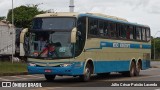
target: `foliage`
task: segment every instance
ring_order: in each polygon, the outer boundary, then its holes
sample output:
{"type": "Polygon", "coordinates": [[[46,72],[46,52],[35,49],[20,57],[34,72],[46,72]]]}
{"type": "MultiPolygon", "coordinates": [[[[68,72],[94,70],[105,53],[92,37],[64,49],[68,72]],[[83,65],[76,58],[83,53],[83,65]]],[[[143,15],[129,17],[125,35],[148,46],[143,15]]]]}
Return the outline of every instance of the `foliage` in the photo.
{"type": "MultiPolygon", "coordinates": [[[[44,11],[40,11],[38,8],[38,5],[29,5],[25,6],[23,5],[18,7],[17,7],[13,9],[14,17],[14,25],[19,28],[29,28],[31,24],[32,19],[35,15],[44,13],[44,11]]],[[[7,17],[7,20],[11,22],[12,22],[12,10],[9,10],[7,17]]]]}
{"type": "Polygon", "coordinates": [[[154,56],[154,41],[155,39],[155,49],[156,57],[160,57],[159,54],[160,56],[160,38],[157,38],[153,39],[152,40],[152,59],[154,56]]]}

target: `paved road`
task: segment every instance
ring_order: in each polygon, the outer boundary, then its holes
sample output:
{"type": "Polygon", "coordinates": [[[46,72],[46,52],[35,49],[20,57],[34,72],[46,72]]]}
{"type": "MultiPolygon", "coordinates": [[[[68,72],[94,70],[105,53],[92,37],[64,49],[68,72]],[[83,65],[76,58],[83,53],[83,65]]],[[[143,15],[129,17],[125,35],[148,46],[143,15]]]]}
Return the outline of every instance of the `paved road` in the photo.
{"type": "MultiPolygon", "coordinates": [[[[44,77],[43,75],[26,75],[10,76],[6,76],[0,77],[0,81],[34,81],[43,82],[47,84],[52,84],[54,87],[35,88],[23,88],[25,90],[58,90],[75,90],[73,89],[80,90],[99,90],[117,90],[135,90],[160,90],[160,87],[104,87],[106,86],[108,81],[141,81],[159,81],[160,83],[160,68],[149,68],[151,69],[141,71],[141,72],[140,76],[136,77],[125,77],[118,73],[112,73],[110,76],[106,77],[101,77],[95,76],[97,75],[92,76],[92,78],[90,82],[80,82],[78,78],[76,76],[75,78],[71,77],[63,77],[57,76],[54,82],[47,82],[44,77]]],[[[21,90],[22,88],[0,88],[0,90],[21,90]]],[[[160,64],[155,63],[157,64],[155,65],[160,65],[160,64]]]]}

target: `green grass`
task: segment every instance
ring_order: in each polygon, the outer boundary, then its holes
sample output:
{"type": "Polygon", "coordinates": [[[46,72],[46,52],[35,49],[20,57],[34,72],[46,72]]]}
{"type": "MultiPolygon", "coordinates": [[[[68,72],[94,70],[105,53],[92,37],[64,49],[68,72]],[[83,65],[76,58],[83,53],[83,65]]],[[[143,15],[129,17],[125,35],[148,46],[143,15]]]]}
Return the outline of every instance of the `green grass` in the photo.
{"type": "Polygon", "coordinates": [[[10,62],[0,62],[0,73],[17,73],[26,72],[27,70],[27,64],[25,63],[13,63],[13,64],[10,62]]]}

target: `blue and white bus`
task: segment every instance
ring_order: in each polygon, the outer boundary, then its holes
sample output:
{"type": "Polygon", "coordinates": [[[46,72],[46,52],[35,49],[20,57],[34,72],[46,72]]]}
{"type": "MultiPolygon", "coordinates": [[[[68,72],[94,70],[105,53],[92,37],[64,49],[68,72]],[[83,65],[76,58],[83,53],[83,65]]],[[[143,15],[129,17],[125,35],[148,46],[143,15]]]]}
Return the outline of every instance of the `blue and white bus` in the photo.
{"type": "MultiPolygon", "coordinates": [[[[23,51],[22,49],[20,50],[28,55],[28,72],[31,74],[43,74],[47,80],[55,80],[56,75],[65,76],[79,76],[81,80],[86,81],[90,80],[92,74],[102,75],[106,75],[112,72],[118,72],[128,76],[135,76],[139,75],[140,71],[146,69],[150,68],[151,45],[150,36],[150,27],[146,25],[143,25],[135,23],[128,22],[127,20],[120,18],[101,14],[93,13],[80,14],[78,13],[59,13],[50,13],[37,15],[33,20],[32,28],[30,30],[25,29],[26,33],[28,31],[29,35],[28,51],[23,51]]],[[[22,35],[21,46],[23,47],[24,40],[22,35]]]]}

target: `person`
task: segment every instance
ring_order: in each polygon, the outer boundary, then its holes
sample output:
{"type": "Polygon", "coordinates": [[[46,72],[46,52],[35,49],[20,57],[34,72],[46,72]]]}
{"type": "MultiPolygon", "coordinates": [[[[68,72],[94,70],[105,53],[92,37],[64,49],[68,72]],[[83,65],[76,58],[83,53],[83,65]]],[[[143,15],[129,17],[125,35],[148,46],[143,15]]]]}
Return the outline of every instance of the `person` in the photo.
{"type": "Polygon", "coordinates": [[[61,43],[59,42],[55,43],[51,43],[47,44],[40,54],[41,57],[48,57],[46,56],[51,57],[53,57],[53,55],[57,55],[55,56],[59,57],[59,53],[58,55],[56,48],[57,50],[57,47],[61,47],[61,43]]]}

